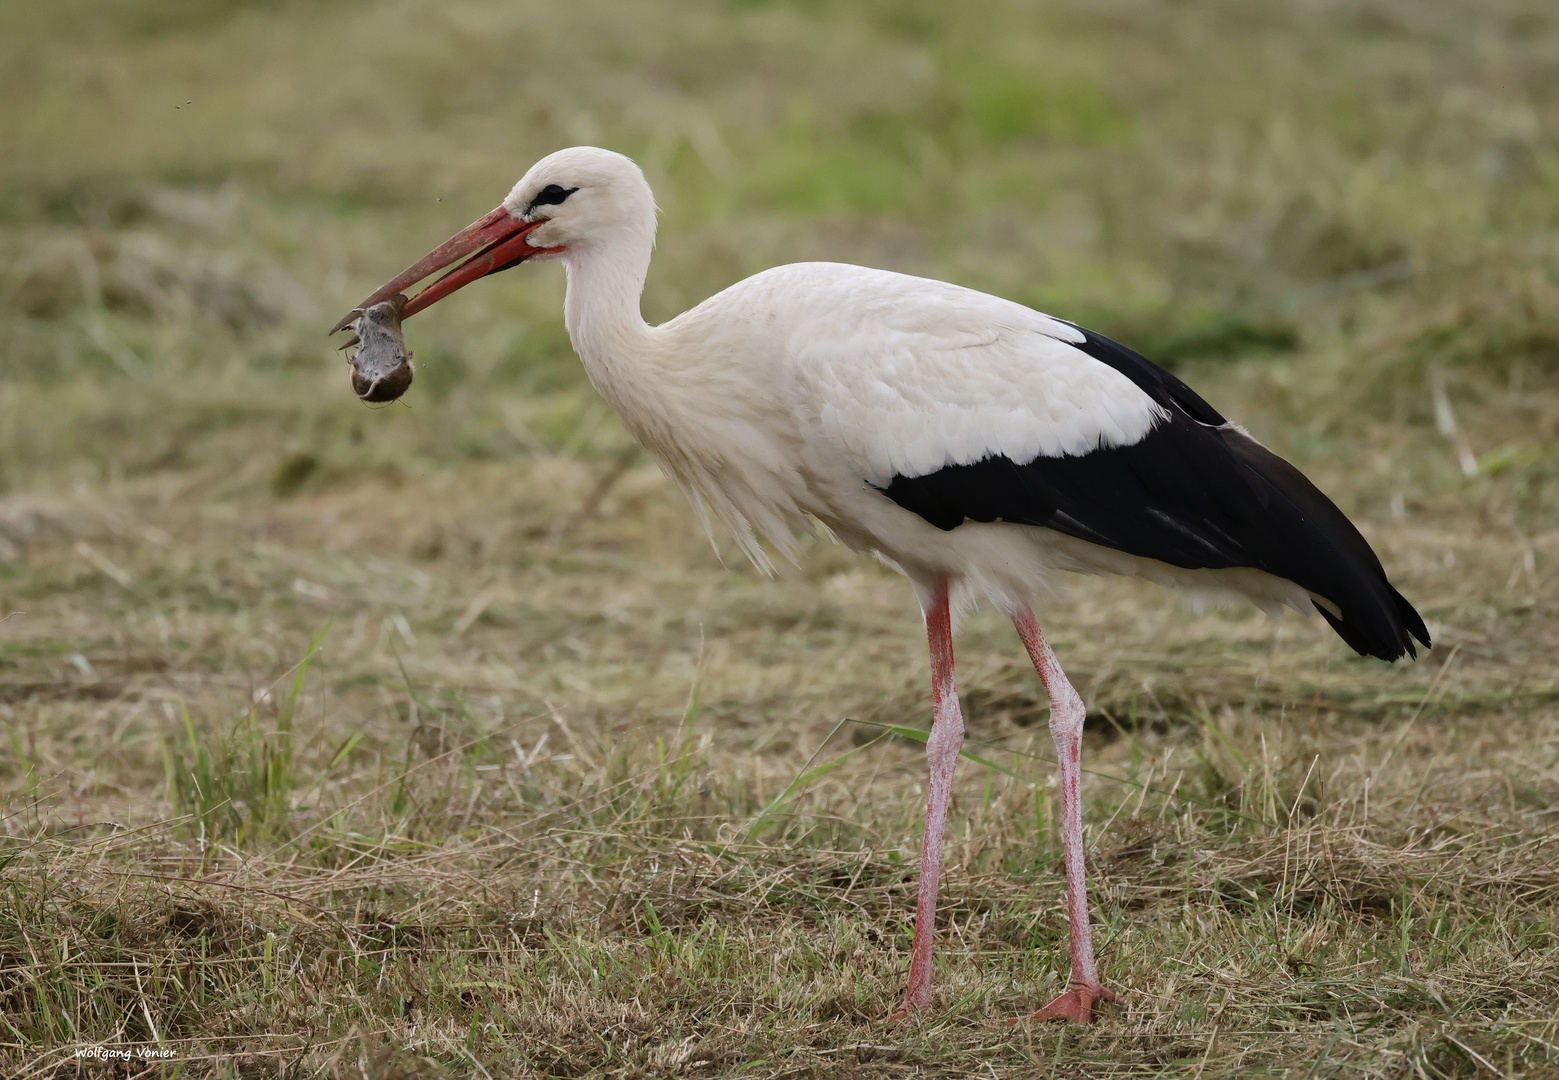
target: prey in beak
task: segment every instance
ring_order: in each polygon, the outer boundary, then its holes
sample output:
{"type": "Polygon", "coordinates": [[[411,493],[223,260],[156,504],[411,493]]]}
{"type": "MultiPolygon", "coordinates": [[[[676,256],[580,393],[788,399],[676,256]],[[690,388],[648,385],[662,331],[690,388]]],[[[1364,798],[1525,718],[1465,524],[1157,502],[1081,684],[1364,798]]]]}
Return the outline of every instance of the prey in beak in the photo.
{"type": "Polygon", "coordinates": [[[360,346],[349,358],[353,389],[364,401],[383,402],[397,400],[412,383],[412,371],[399,323],[473,281],[508,268],[537,255],[559,253],[562,248],[534,248],[526,242],[527,235],[544,222],[529,222],[512,215],[502,204],[449,239],[373,293],[332,328],[331,335],[351,327],[355,333],[340,349],[360,346]],[[403,292],[418,282],[459,261],[459,265],[408,300],[403,292]]]}
{"type": "Polygon", "coordinates": [[[355,343],[359,346],[349,357],[352,387],[362,401],[373,403],[391,402],[398,399],[409,387],[413,378],[412,354],[406,350],[401,327],[401,319],[407,300],[404,294],[398,293],[386,300],[368,307],[354,324],[354,335],[348,345],[355,343]]]}

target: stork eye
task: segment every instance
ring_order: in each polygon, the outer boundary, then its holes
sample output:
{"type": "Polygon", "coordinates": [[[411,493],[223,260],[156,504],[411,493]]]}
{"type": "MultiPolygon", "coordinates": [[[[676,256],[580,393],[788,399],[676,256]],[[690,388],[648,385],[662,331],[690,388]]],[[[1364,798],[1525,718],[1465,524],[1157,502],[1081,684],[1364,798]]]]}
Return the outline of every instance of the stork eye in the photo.
{"type": "Polygon", "coordinates": [[[555,184],[549,184],[530,201],[527,213],[539,206],[561,204],[572,194],[577,191],[578,187],[565,189],[555,184]]]}

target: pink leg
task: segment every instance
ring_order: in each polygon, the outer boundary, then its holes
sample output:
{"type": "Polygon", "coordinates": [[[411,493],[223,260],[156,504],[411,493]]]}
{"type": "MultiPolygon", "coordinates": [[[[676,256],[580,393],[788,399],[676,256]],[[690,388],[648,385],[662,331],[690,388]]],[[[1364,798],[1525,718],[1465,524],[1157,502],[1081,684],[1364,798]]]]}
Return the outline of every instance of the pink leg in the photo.
{"type": "Polygon", "coordinates": [[[963,724],[955,686],[948,585],[944,579],[934,590],[925,612],[931,663],[934,712],[932,729],[926,745],[929,768],[929,795],[925,822],[911,965],[905,994],[895,1020],[931,1005],[932,946],[934,936],[941,852],[954,772],[963,739],[963,724]]]}
{"type": "Polygon", "coordinates": [[[1102,987],[1096,968],[1089,923],[1080,799],[1080,751],[1085,712],[1083,701],[1069,683],[1027,605],[1013,613],[1013,622],[1051,699],[1050,726],[1057,752],[1062,803],[1062,834],[1067,887],[1067,904],[1071,957],[1071,975],[1068,990],[1032,1015],[1029,1019],[1064,1019],[1087,1024],[1095,1000],[1115,1001],[1115,995],[1102,987]]]}

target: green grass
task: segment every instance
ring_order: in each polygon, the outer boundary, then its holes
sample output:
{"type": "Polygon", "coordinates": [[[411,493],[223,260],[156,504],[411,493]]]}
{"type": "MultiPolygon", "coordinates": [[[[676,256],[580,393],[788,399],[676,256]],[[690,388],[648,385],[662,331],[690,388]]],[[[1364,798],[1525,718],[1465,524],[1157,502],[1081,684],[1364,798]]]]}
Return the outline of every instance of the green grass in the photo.
{"type": "Polygon", "coordinates": [[[20,1076],[828,1076],[1539,1077],[1559,1074],[1559,588],[1559,74],[1559,16],[1537,0],[1323,3],[588,3],[59,0],[0,7],[0,769],[0,1071],[20,1076]],[[1090,710],[1085,756],[1091,887],[1102,973],[1122,999],[1086,1030],[1004,1024],[1048,999],[1067,968],[1045,698],[1008,627],[984,611],[959,631],[960,685],[970,728],[944,866],[935,1015],[887,1026],[907,965],[918,854],[929,677],[910,591],[880,567],[818,542],[777,583],[757,576],[723,538],[717,553],[586,384],[561,326],[561,273],[530,267],[468,289],[407,325],[420,370],[406,406],[370,412],[353,400],[323,330],[379,282],[495,203],[536,156],[584,140],[628,151],[645,165],[663,212],[644,310],[659,320],[761,267],[808,257],[864,262],[984,287],[1114,334],[1172,365],[1214,404],[1306,469],[1359,523],[1432,628],[1437,648],[1414,666],[1357,660],[1318,623],[1185,606],[1136,582],[1069,581],[1040,616],[1090,710]],[[90,1047],[164,1059],[78,1059],[90,1047]]]}

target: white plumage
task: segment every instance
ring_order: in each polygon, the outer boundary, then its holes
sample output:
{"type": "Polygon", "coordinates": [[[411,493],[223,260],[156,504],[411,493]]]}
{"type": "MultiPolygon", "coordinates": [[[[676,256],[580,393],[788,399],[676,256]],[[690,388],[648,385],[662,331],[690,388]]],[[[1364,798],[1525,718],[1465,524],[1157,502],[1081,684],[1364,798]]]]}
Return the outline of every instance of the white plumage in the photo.
{"type": "MultiPolygon", "coordinates": [[[[951,464],[970,464],[997,452],[1024,462],[1038,456],[1080,455],[1098,448],[1131,444],[1143,437],[1163,412],[1125,377],[1068,344],[1083,338],[1073,327],[1016,304],[943,282],[841,264],[812,263],[784,266],[757,275],[707,301],[715,315],[751,325],[759,313],[784,334],[778,356],[792,420],[802,441],[838,451],[841,467],[881,488],[896,475],[921,476],[951,464]]],[[[674,341],[680,318],[663,329],[674,341]]]]}
{"type": "Polygon", "coordinates": [[[497,208],[369,297],[358,312],[466,256],[471,257],[405,305],[406,317],[479,277],[532,257],[557,256],[568,271],[565,323],[589,378],[634,436],[699,507],[707,507],[760,568],[772,568],[765,546],[794,559],[797,535],[820,526],[852,548],[876,554],[911,578],[926,614],[933,673],[934,723],[928,746],[931,776],[913,957],[902,1012],[930,1005],[931,945],[942,834],[962,730],[953,675],[950,610],[961,598],[985,597],[1011,616],[1052,699],[1051,723],[1060,763],[1072,952],[1072,985],[1036,1015],[1086,1020],[1096,999],[1109,1000],[1094,966],[1084,883],[1078,772],[1083,707],[1030,614],[1029,600],[1058,571],[1125,574],[1309,611],[1313,602],[1354,649],[1391,659],[1428,640],[1421,619],[1390,586],[1367,544],[1323,495],[1166,372],[1105,338],[1011,302],[946,283],[837,263],[788,264],[747,278],[661,326],[647,326],[638,306],[656,235],[654,198],[637,165],[610,151],[582,146],[538,161],[497,208]]]}

